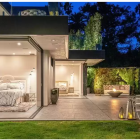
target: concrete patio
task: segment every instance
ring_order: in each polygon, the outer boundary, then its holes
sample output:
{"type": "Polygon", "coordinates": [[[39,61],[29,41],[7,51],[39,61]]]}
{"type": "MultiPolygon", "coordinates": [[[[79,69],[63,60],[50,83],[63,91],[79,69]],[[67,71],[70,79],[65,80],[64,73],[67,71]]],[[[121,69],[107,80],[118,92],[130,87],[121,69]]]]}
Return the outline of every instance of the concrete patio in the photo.
{"type": "Polygon", "coordinates": [[[58,101],[57,105],[50,105],[46,107],[43,107],[41,111],[36,115],[34,119],[37,120],[118,120],[118,115],[120,107],[122,107],[126,108],[126,105],[128,98],[127,96],[121,96],[118,98],[113,98],[109,96],[96,96],[93,94],[89,94],[88,93],[87,98],[60,98],[58,101]]]}

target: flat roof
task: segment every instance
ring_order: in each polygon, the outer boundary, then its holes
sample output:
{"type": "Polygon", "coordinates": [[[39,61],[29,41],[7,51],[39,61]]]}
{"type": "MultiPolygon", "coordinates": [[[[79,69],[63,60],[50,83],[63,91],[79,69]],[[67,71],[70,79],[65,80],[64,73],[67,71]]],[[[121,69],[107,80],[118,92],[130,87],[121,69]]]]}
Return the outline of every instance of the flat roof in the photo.
{"type": "Polygon", "coordinates": [[[69,34],[68,29],[68,16],[0,16],[0,35],[67,35],[69,34]]]}

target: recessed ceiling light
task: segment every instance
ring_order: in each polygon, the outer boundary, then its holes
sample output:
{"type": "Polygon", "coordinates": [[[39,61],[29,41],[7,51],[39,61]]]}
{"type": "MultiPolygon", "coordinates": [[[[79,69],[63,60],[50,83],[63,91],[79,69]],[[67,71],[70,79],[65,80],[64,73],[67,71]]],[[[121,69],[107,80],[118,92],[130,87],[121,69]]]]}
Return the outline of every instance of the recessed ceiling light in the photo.
{"type": "Polygon", "coordinates": [[[16,44],[20,46],[22,44],[19,42],[16,44]]]}
{"type": "Polygon", "coordinates": [[[56,47],[56,49],[57,49],[57,48],[56,47]]]}
{"type": "Polygon", "coordinates": [[[54,42],[56,40],[53,39],[52,41],[54,42]]]}
{"type": "Polygon", "coordinates": [[[31,53],[30,51],[29,53],[31,53]]]}
{"type": "Polygon", "coordinates": [[[15,55],[15,53],[12,54],[15,55]]]}

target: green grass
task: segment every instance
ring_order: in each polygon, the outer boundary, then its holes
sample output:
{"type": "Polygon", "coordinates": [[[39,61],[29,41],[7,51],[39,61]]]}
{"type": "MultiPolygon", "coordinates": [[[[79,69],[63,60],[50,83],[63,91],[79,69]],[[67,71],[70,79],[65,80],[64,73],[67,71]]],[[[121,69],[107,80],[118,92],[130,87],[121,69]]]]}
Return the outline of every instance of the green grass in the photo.
{"type": "Polygon", "coordinates": [[[17,122],[0,122],[0,139],[140,139],[140,131],[139,133],[140,124],[136,121],[21,121],[17,122]]]}

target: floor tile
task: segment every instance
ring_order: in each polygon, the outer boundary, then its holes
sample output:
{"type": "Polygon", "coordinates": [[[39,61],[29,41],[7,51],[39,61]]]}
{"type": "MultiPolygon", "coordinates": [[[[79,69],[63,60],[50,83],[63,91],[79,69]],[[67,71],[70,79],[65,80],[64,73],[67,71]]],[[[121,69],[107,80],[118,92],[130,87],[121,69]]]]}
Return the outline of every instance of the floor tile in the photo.
{"type": "Polygon", "coordinates": [[[64,99],[59,98],[57,105],[49,105],[48,107],[44,107],[35,117],[34,119],[41,120],[119,120],[118,115],[120,108],[122,107],[126,108],[126,105],[128,98],[129,97],[125,96],[118,98],[113,98],[109,96],[95,96],[94,94],[91,94],[87,95],[86,99],[64,99]]]}

